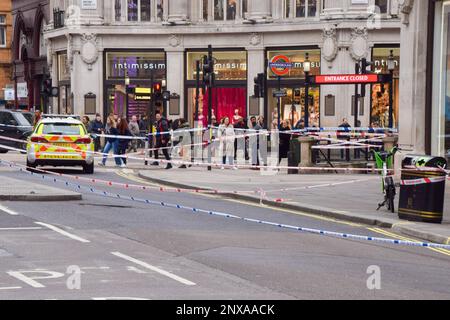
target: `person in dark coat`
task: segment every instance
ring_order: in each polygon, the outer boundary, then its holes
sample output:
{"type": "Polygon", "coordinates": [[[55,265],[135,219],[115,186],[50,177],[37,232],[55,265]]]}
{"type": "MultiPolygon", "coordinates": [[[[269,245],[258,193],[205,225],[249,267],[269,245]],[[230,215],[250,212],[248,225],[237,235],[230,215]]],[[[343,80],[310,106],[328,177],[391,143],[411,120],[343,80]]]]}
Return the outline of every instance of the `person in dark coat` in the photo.
{"type": "Polygon", "coordinates": [[[119,135],[125,137],[123,138],[119,138],[118,154],[123,156],[121,157],[123,164],[127,165],[127,161],[126,152],[130,144],[131,140],[126,138],[127,137],[132,137],[133,135],[129,129],[129,125],[126,119],[127,118],[121,118],[121,120],[118,127],[119,135]]]}
{"type": "MultiPolygon", "coordinates": [[[[160,113],[156,113],[156,140],[155,138],[156,143],[155,148],[157,149],[161,148],[166,160],[169,161],[171,160],[167,147],[170,139],[170,135],[168,132],[170,128],[168,122],[160,113]]],[[[159,150],[155,150],[155,159],[158,160],[159,157],[159,150]]],[[[171,169],[173,165],[169,162],[166,167],[166,169],[171,169]]],[[[159,161],[155,161],[153,164],[155,165],[159,165],[159,161]]]]}
{"type": "Polygon", "coordinates": [[[279,141],[279,164],[283,158],[287,158],[288,156],[289,146],[291,138],[291,134],[286,133],[282,133],[285,131],[289,131],[290,129],[289,124],[287,120],[283,120],[281,123],[279,141]]]}
{"type": "MultiPolygon", "coordinates": [[[[101,135],[103,132],[104,134],[105,128],[103,122],[102,122],[100,114],[96,114],[96,118],[92,121],[90,131],[90,133],[95,134],[93,135],[101,135]]],[[[94,141],[94,147],[96,152],[100,150],[100,137],[96,136],[95,136],[94,141]]]]}

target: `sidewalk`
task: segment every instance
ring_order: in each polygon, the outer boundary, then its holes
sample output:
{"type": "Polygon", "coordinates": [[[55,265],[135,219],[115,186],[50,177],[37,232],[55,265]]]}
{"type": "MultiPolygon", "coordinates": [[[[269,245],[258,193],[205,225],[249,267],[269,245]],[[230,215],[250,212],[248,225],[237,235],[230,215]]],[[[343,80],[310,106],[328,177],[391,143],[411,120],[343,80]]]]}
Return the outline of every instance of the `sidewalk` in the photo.
{"type": "Polygon", "coordinates": [[[382,199],[380,176],[373,174],[347,174],[333,175],[329,174],[311,175],[287,175],[284,170],[276,175],[263,176],[259,171],[245,170],[223,170],[213,169],[210,173],[205,168],[175,169],[167,171],[151,168],[139,171],[139,176],[148,180],[165,185],[181,188],[197,188],[224,191],[220,193],[225,196],[260,203],[262,193],[255,190],[262,190],[265,195],[264,204],[326,216],[348,221],[390,228],[403,234],[438,243],[450,244],[450,187],[446,188],[444,220],[443,225],[412,222],[398,219],[398,215],[390,213],[384,208],[376,211],[377,205],[382,199]],[[257,191],[255,192],[241,192],[243,191],[257,191]],[[326,184],[338,184],[331,186],[326,184]],[[288,189],[281,192],[280,189],[288,189]],[[233,191],[242,191],[237,193],[233,191]]]}
{"type": "Polygon", "coordinates": [[[61,188],[55,188],[49,187],[39,184],[33,183],[23,180],[19,180],[6,177],[1,178],[2,182],[0,185],[0,200],[3,201],[61,201],[82,200],[82,195],[78,193],[67,191],[61,188]]]}

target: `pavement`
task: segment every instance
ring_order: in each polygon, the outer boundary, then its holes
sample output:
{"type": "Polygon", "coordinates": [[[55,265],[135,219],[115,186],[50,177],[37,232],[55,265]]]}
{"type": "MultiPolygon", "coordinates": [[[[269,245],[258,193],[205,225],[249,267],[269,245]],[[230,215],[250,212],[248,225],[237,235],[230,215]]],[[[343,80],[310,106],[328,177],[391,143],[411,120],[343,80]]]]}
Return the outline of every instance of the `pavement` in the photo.
{"type": "MultiPolygon", "coordinates": [[[[260,171],[246,170],[223,170],[213,169],[210,173],[204,168],[175,169],[167,171],[153,168],[145,170],[139,170],[139,176],[152,182],[179,188],[217,190],[221,196],[244,200],[280,208],[289,209],[359,223],[378,226],[391,229],[406,235],[432,242],[444,244],[450,244],[450,188],[446,188],[445,200],[444,219],[442,224],[434,224],[414,222],[400,220],[396,214],[392,214],[383,208],[377,211],[377,205],[382,199],[380,180],[379,176],[375,174],[352,174],[288,175],[284,172],[278,172],[273,175],[266,175],[260,171]]],[[[395,208],[398,208],[398,196],[395,208]]]]}
{"type": "Polygon", "coordinates": [[[82,200],[82,194],[70,191],[59,188],[54,188],[31,182],[2,176],[0,187],[0,200],[7,201],[63,201],[82,200]]]}

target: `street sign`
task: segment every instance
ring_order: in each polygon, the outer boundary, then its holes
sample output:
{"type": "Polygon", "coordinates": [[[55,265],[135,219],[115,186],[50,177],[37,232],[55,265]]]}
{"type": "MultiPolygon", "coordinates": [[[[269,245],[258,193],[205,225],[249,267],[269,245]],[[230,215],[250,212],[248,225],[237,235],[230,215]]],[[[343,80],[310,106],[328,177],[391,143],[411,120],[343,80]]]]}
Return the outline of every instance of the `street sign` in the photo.
{"type": "Polygon", "coordinates": [[[376,83],[380,82],[379,75],[375,74],[345,74],[341,75],[337,74],[338,75],[318,75],[312,78],[314,84],[363,84],[376,83]]]}
{"type": "Polygon", "coordinates": [[[278,98],[287,97],[287,92],[284,90],[274,90],[273,95],[273,97],[278,98]]]}
{"type": "Polygon", "coordinates": [[[290,69],[294,66],[290,60],[287,56],[283,55],[278,55],[274,57],[273,57],[271,61],[269,62],[269,66],[271,70],[275,75],[279,76],[283,76],[289,73],[290,69]]]}
{"type": "Polygon", "coordinates": [[[13,89],[6,89],[4,90],[5,100],[8,101],[14,101],[15,99],[15,90],[13,89]]]}

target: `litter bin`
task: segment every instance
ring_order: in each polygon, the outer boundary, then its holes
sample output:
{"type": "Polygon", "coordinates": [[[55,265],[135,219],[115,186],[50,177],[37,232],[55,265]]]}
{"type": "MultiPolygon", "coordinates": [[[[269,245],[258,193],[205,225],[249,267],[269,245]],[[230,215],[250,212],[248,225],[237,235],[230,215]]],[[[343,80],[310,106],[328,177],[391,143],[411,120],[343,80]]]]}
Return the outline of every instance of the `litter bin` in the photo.
{"type": "Polygon", "coordinates": [[[444,168],[448,165],[446,159],[441,157],[419,156],[407,156],[402,163],[402,172],[401,176],[402,182],[400,188],[399,213],[399,218],[404,220],[433,223],[442,223],[443,217],[444,202],[446,173],[438,168],[444,168]]]}
{"type": "MultiPolygon", "coordinates": [[[[290,142],[290,150],[288,153],[288,166],[291,167],[298,167],[300,163],[300,155],[301,145],[299,140],[294,138],[290,142]]],[[[288,169],[288,174],[299,174],[299,170],[297,169],[288,169]]]]}

